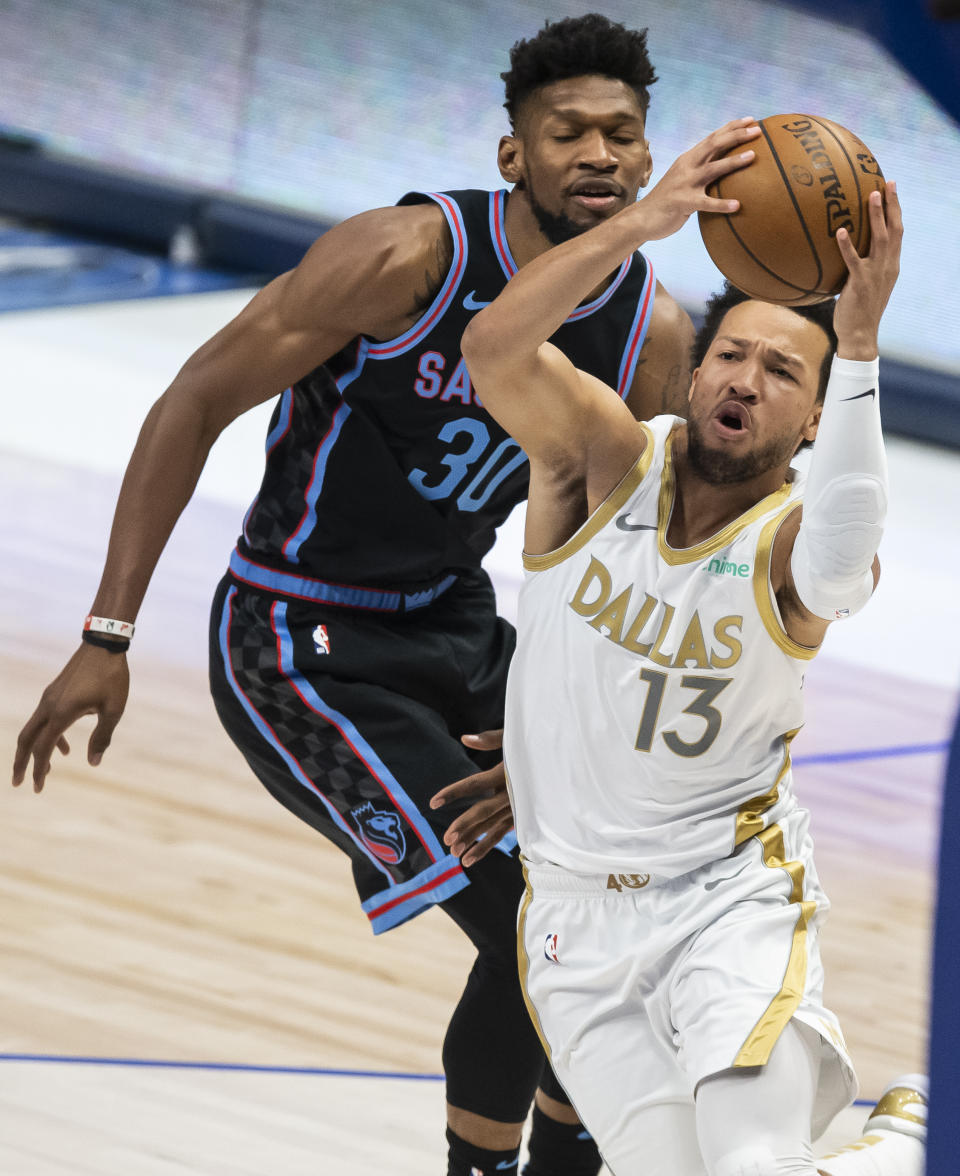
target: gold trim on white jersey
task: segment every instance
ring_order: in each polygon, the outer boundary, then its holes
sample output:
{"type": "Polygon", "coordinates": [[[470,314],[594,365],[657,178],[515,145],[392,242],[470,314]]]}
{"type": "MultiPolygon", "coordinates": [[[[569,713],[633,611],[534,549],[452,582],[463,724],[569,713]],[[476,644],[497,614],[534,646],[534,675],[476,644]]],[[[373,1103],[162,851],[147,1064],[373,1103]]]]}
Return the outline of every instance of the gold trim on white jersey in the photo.
{"type": "Polygon", "coordinates": [[[530,964],[525,944],[525,931],[526,917],[533,896],[526,863],[521,856],[521,863],[525,886],[525,891],[518,914],[517,949],[519,978],[523,997],[527,1010],[548,1060],[551,1061],[551,1051],[543,1031],[538,1014],[529,996],[527,989],[527,980],[530,964]]]}
{"type": "Polygon", "coordinates": [[[789,903],[798,905],[798,915],[782,985],[745,1040],[733,1063],[735,1067],[761,1066],[767,1063],[774,1046],[803,999],[806,986],[807,958],[807,928],[816,910],[816,902],[803,900],[804,868],[800,861],[787,861],[783,833],[776,823],[754,835],[762,848],[764,864],[769,868],[784,868],[792,883],[789,903]]]}
{"type": "Polygon", "coordinates": [[[704,559],[732,542],[742,530],[764,514],[775,508],[790,495],[792,487],[788,481],[779,489],[761,500],[714,535],[692,546],[680,549],[671,547],[667,541],[667,533],[674,503],[675,485],[672,456],[672,431],[664,443],[664,459],[658,508],[658,542],[660,555],[666,563],[673,566],[704,559]]]}
{"type": "Polygon", "coordinates": [[[763,820],[764,814],[777,804],[780,799],[780,786],[791,767],[791,743],[799,732],[799,727],[783,734],[784,758],[780,769],[773,785],[766,793],[748,800],[737,813],[734,838],[734,847],[739,846],[763,830],[764,826],[763,820]]]}
{"type": "Polygon", "coordinates": [[[564,544],[550,552],[539,555],[532,555],[524,552],[522,557],[524,568],[530,571],[539,571],[554,567],[578,551],[605,526],[630,497],[647,473],[654,455],[655,443],[653,435],[647,425],[640,422],[646,441],[646,448],[611,493],[576,532],[564,544]]]}
{"type": "Polygon", "coordinates": [[[801,504],[795,501],[790,503],[778,514],[765,525],[758,540],[753,579],[753,587],[756,604],[765,628],[778,647],[791,657],[803,660],[813,660],[820,647],[808,647],[795,642],[786,631],[773,606],[770,573],[773,546],[780,524],[801,504]]]}

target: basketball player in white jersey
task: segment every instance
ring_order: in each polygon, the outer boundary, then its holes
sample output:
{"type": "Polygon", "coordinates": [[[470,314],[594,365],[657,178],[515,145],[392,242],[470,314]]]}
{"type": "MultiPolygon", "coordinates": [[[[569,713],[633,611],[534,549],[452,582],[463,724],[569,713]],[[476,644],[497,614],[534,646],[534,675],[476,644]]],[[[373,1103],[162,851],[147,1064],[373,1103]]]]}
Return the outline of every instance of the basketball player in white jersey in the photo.
{"type": "MultiPolygon", "coordinates": [[[[815,1162],[810,1142],[857,1090],[837,1018],[823,1004],[818,936],[827,905],[813,865],[807,817],[791,789],[790,743],[802,723],[803,673],[832,621],[855,614],[869,599],[879,574],[876,553],[886,509],[886,470],[878,409],[877,327],[897,277],[902,223],[894,184],[870,197],[871,249],[861,260],[843,229],[836,238],[850,275],[833,311],[795,310],[730,295],[715,304],[689,394],[688,422],[666,415],[638,424],[611,388],[576,368],[546,340],[634,249],[676,231],[693,211],[732,212],[738,204],[708,197],[704,188],[730,166],[719,156],[756,134],[750,120],[738,120],[679,158],[647,198],[526,266],[465,331],[463,353],[484,405],[525,448],[531,465],[518,645],[508,684],[505,755],[528,886],[520,917],[520,962],[528,1003],[556,1071],[615,1176],[915,1176],[923,1166],[924,1094],[908,1081],[886,1096],[857,1146],[815,1162]],[[817,438],[806,484],[789,469],[795,452],[817,438]]],[[[454,824],[448,837],[455,852],[469,852],[478,830],[454,824]]]]}

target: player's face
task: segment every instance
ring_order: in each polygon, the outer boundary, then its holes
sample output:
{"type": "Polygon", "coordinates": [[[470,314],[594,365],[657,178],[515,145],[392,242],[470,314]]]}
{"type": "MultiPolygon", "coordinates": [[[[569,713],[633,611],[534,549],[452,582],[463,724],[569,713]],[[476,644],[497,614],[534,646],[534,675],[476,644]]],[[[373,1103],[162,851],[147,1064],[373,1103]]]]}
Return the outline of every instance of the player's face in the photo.
{"type": "Polygon", "coordinates": [[[750,300],[734,307],[726,313],[701,365],[694,375],[689,398],[688,429],[688,458],[703,479],[718,484],[740,483],[789,463],[801,442],[815,436],[821,408],[817,401],[821,366],[830,346],[825,332],[816,324],[783,307],[750,300]]]}
{"type": "Polygon", "coordinates": [[[519,111],[516,133],[501,140],[498,163],[504,179],[526,193],[542,231],[554,244],[580,234],[636,200],[638,190],[648,182],[652,165],[645,133],[644,113],[635,92],[622,81],[592,74],[547,84],[528,96],[519,111]]]}

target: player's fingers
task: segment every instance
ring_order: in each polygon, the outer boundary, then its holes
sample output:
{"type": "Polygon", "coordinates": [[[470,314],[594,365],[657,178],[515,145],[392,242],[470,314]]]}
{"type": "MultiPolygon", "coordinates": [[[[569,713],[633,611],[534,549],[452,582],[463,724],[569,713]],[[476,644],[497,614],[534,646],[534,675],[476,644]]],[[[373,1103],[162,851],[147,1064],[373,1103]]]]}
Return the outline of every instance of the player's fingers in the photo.
{"type": "Polygon", "coordinates": [[[509,811],[509,802],[503,797],[497,796],[478,801],[453,821],[445,832],[443,840],[448,845],[465,842],[469,844],[484,832],[492,822],[496,821],[505,811],[509,811]]]}
{"type": "Polygon", "coordinates": [[[490,793],[494,788],[494,782],[489,778],[496,773],[487,771],[475,774],[446,786],[433,795],[429,803],[431,808],[439,808],[452,801],[466,799],[474,799],[484,792],[490,793]]]}
{"type": "Polygon", "coordinates": [[[70,752],[70,746],[65,736],[61,735],[57,741],[56,746],[62,755],[68,755],[70,752]]]}
{"type": "Polygon", "coordinates": [[[753,149],[748,150],[723,157],[723,158],[710,161],[703,166],[700,178],[701,185],[705,187],[723,177],[746,167],[754,161],[756,154],[753,149]]]}
{"type": "Polygon", "coordinates": [[[474,843],[461,858],[462,865],[466,868],[473,866],[490,852],[495,849],[500,840],[513,828],[512,818],[502,818],[483,840],[474,843]]]}
{"type": "Polygon", "coordinates": [[[72,721],[59,719],[51,712],[51,708],[42,701],[20,733],[14,760],[13,782],[16,787],[23,782],[29,769],[29,760],[33,757],[34,765],[32,774],[36,791],[37,780],[42,781],[48,771],[54,747],[72,721]]]}
{"type": "Polygon", "coordinates": [[[899,200],[895,181],[886,181],[884,196],[886,219],[890,231],[899,236],[903,233],[902,209],[899,200]]]}
{"type": "Polygon", "coordinates": [[[38,709],[31,717],[21,730],[18,739],[13,763],[12,782],[13,786],[19,786],[24,780],[35,741],[46,720],[38,709]]]}
{"type": "Polygon", "coordinates": [[[871,253],[880,252],[886,248],[889,238],[889,233],[882,194],[878,190],[870,193],[868,201],[868,211],[871,233],[871,253]]]}
{"type": "MultiPolygon", "coordinates": [[[[696,189],[705,190],[713,183],[747,167],[755,160],[755,152],[750,150],[705,163],[693,176],[693,185],[696,189]]],[[[695,204],[698,211],[736,211],[740,202],[711,197],[704,190],[695,204]],[[709,203],[718,203],[724,207],[716,209],[708,207],[709,203]],[[736,205],[732,208],[728,208],[729,205],[736,205]]]]}
{"type": "Polygon", "coordinates": [[[87,759],[90,766],[98,766],[104,753],[110,744],[113,732],[121,716],[117,713],[104,711],[100,715],[97,723],[91,735],[88,744],[87,759]]]}
{"type": "Polygon", "coordinates": [[[740,144],[747,143],[761,133],[755,119],[747,117],[729,122],[709,135],[694,149],[696,157],[702,162],[724,154],[740,144]]]}
{"type": "Polygon", "coordinates": [[[708,213],[729,214],[738,211],[740,207],[740,201],[733,199],[722,199],[711,197],[704,195],[696,204],[696,211],[708,213]]]}
{"type": "Polygon", "coordinates": [[[496,750],[502,747],[503,729],[489,730],[477,733],[465,734],[461,736],[461,741],[467,746],[476,750],[496,750]]]}
{"type": "Polygon", "coordinates": [[[52,754],[60,733],[47,722],[34,740],[31,752],[33,760],[32,780],[34,792],[39,793],[43,788],[46,777],[50,770],[52,754]]]}
{"type": "Polygon", "coordinates": [[[837,230],[835,239],[842,258],[849,272],[852,272],[862,261],[854,247],[848,232],[844,227],[837,230]]]}

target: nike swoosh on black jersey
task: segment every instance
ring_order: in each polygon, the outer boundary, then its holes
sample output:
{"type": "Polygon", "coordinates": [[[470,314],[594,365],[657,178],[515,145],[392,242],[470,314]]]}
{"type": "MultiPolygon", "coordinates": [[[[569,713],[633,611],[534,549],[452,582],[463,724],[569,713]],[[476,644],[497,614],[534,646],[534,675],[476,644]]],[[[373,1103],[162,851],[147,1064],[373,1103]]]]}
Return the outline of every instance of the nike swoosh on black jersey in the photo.
{"type": "Polygon", "coordinates": [[[623,531],[657,530],[657,524],[634,524],[627,521],[630,517],[628,512],[616,518],[616,526],[623,531]]]}
{"type": "Polygon", "coordinates": [[[869,390],[851,397],[841,398],[844,401],[850,401],[867,397],[874,398],[877,392],[877,388],[871,388],[869,390]]]}
{"type": "Polygon", "coordinates": [[[481,309],[490,305],[489,301],[477,301],[474,296],[476,291],[472,290],[464,297],[462,305],[469,310],[476,310],[481,309]]]}

